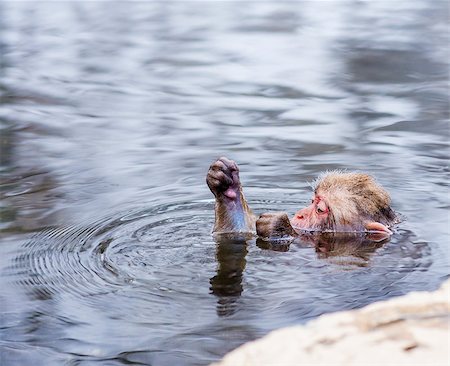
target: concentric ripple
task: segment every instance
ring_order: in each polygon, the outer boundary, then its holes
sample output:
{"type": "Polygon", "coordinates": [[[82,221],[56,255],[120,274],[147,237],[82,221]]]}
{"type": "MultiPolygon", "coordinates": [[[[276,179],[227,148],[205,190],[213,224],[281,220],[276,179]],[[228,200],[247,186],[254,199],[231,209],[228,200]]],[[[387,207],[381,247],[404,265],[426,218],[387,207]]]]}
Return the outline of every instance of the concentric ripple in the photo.
{"type": "MultiPolygon", "coordinates": [[[[168,289],[174,284],[161,280],[161,273],[174,277],[186,270],[185,266],[193,261],[206,260],[206,252],[215,250],[208,242],[206,246],[200,240],[210,229],[211,225],[200,225],[207,218],[211,221],[211,204],[202,202],[190,203],[180,203],[162,205],[149,209],[135,210],[124,215],[109,216],[88,224],[70,227],[50,228],[33,237],[23,248],[23,253],[16,258],[11,270],[21,277],[19,282],[33,288],[41,296],[48,297],[61,292],[78,296],[93,296],[122,290],[131,286],[145,285],[168,289]]],[[[208,259],[210,263],[214,263],[214,255],[208,259]]]]}

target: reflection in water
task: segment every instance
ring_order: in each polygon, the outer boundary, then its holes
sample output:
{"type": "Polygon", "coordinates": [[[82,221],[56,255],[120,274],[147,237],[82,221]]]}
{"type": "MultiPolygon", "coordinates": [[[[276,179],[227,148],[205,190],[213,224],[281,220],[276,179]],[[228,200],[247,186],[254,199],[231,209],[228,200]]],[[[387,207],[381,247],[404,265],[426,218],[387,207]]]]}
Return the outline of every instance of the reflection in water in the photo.
{"type": "Polygon", "coordinates": [[[243,290],[242,279],[246,264],[246,256],[248,252],[247,248],[248,242],[251,238],[251,235],[246,237],[245,235],[240,237],[235,235],[218,234],[215,236],[216,244],[217,274],[210,279],[211,291],[218,299],[217,313],[221,316],[230,315],[234,313],[237,301],[243,290]]]}
{"type": "Polygon", "coordinates": [[[291,239],[286,239],[268,240],[260,238],[257,238],[256,243],[257,246],[262,249],[277,251],[282,252],[287,252],[289,249],[291,244],[294,240],[293,238],[291,239]]]}
{"type": "Polygon", "coordinates": [[[319,259],[327,259],[340,258],[335,263],[343,265],[347,265],[354,264],[360,266],[364,266],[368,265],[371,255],[379,248],[390,241],[390,236],[383,233],[336,232],[312,232],[308,233],[304,232],[296,238],[269,240],[258,238],[256,242],[257,246],[263,249],[284,252],[288,251],[291,245],[307,246],[314,247],[319,259]],[[354,261],[358,259],[362,261],[354,261]]]}
{"type": "Polygon", "coordinates": [[[324,233],[317,235],[313,235],[306,239],[302,237],[303,240],[311,241],[314,245],[318,258],[327,259],[346,266],[352,265],[361,266],[367,266],[371,257],[377,249],[389,242],[390,237],[379,233],[324,233]]]}
{"type": "MultiPolygon", "coordinates": [[[[319,260],[325,259],[343,269],[348,269],[368,266],[371,257],[377,250],[390,241],[390,237],[382,233],[357,233],[315,232],[313,233],[303,233],[298,238],[269,240],[257,238],[255,243],[260,249],[278,252],[288,252],[291,245],[307,248],[313,247],[319,260]]],[[[243,284],[243,275],[246,265],[246,257],[252,236],[239,234],[216,234],[216,258],[218,263],[217,274],[210,279],[211,291],[218,299],[217,312],[219,316],[233,315],[236,310],[237,301],[244,291],[243,284]]]]}

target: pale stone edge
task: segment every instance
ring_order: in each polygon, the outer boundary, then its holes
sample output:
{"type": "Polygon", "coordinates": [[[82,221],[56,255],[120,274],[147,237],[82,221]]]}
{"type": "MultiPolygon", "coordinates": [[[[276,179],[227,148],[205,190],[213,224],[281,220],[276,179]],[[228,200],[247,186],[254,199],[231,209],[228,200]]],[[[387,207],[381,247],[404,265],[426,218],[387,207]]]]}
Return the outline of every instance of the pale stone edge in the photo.
{"type": "Polygon", "coordinates": [[[257,366],[338,365],[346,366],[353,365],[409,365],[450,366],[449,350],[450,346],[449,326],[450,312],[450,280],[447,280],[438,290],[431,292],[415,292],[396,298],[371,304],[358,310],[340,312],[324,315],[302,326],[288,327],[273,331],[261,339],[247,343],[228,353],[220,362],[212,364],[211,366],[257,366]]]}

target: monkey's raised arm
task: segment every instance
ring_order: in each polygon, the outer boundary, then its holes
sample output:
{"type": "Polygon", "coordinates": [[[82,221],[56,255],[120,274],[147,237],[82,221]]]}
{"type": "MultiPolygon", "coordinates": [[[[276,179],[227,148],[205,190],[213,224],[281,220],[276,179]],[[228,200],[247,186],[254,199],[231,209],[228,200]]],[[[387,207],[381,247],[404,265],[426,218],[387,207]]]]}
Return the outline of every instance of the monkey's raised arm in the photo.
{"type": "Polygon", "coordinates": [[[224,157],[221,157],[211,165],[207,174],[206,181],[208,186],[215,197],[215,221],[213,233],[236,233],[255,232],[255,226],[256,218],[248,205],[243,193],[239,177],[239,168],[235,162],[224,157]]]}

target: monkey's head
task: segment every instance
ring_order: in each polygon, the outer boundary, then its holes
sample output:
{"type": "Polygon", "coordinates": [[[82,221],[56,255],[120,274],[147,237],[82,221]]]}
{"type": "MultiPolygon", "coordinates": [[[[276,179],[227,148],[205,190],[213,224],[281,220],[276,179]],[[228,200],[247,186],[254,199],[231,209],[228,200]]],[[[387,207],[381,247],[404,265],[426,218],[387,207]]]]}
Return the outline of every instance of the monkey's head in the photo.
{"type": "Polygon", "coordinates": [[[370,175],[358,173],[329,172],[319,177],[314,185],[314,194],[310,205],[296,213],[291,221],[293,227],[301,230],[324,231],[371,231],[391,233],[389,227],[395,221],[395,213],[390,207],[390,196],[370,175]]]}

